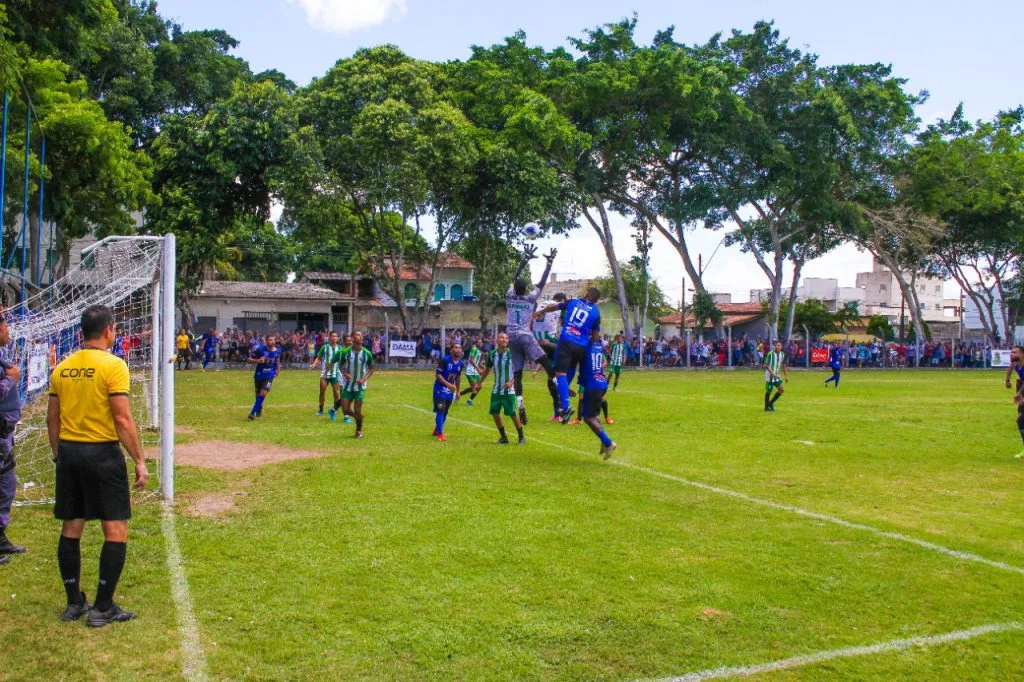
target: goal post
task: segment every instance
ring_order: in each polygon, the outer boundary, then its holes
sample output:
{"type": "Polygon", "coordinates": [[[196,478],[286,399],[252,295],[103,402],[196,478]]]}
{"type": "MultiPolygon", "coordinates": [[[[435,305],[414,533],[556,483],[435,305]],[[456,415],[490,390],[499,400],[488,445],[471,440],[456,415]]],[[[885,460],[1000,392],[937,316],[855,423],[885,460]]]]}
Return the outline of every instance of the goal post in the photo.
{"type": "MultiPolygon", "coordinates": [[[[154,376],[159,378],[160,389],[162,389],[162,403],[159,407],[160,419],[160,457],[161,494],[169,503],[173,503],[174,495],[175,386],[174,380],[176,345],[175,312],[176,252],[175,236],[170,233],[164,236],[161,272],[161,276],[156,282],[156,287],[161,296],[157,299],[160,303],[162,323],[157,325],[160,330],[158,348],[161,352],[154,354],[154,364],[160,363],[160,369],[154,372],[154,376]]],[[[158,336],[154,332],[154,340],[158,336]]]]}
{"type": "Polygon", "coordinates": [[[54,500],[54,473],[46,426],[46,410],[50,373],[55,366],[81,346],[80,319],[83,311],[91,305],[104,304],[113,310],[118,334],[113,352],[126,361],[131,379],[130,404],[152,477],[159,479],[149,492],[133,493],[138,500],[159,496],[172,501],[174,494],[174,423],[175,317],[175,237],[172,233],[164,236],[111,236],[82,249],[80,262],[58,281],[8,309],[12,341],[2,352],[8,361],[20,367],[22,376],[19,386],[22,403],[22,418],[15,431],[18,484],[17,505],[48,503],[54,500]]]}

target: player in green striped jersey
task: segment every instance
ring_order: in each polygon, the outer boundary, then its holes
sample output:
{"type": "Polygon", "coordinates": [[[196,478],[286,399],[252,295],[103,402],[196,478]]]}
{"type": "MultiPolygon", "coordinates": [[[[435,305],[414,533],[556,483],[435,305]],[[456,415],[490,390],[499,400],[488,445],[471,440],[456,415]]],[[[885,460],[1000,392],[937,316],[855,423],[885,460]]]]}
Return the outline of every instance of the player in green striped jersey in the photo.
{"type": "Polygon", "coordinates": [[[355,439],[363,438],[363,422],[364,416],[362,408],[367,383],[374,372],[374,361],[372,353],[368,349],[363,347],[363,337],[361,331],[355,331],[352,336],[352,346],[341,351],[339,358],[339,362],[342,379],[341,406],[344,413],[354,419],[356,424],[355,439]]]}
{"type": "Polygon", "coordinates": [[[612,387],[612,391],[616,391],[619,381],[622,368],[625,363],[626,353],[626,345],[622,335],[616,335],[611,346],[609,370],[609,376],[614,375],[614,383],[612,387]]]}
{"type": "MultiPolygon", "coordinates": [[[[309,369],[314,369],[319,365],[323,366],[320,377],[319,403],[318,416],[322,416],[324,412],[324,405],[327,386],[331,385],[334,398],[334,410],[335,414],[340,404],[340,393],[339,372],[335,355],[342,349],[338,344],[338,335],[335,330],[329,333],[329,342],[321,347],[309,369]]],[[[334,416],[332,413],[332,421],[334,416]]]]}
{"type": "MultiPolygon", "coordinates": [[[[336,355],[337,358],[340,362],[340,354],[350,349],[352,345],[352,335],[347,333],[343,336],[341,345],[336,355]]],[[[344,414],[343,423],[348,424],[354,423],[352,417],[344,414]]],[[[337,410],[341,408],[337,407],[334,409],[337,410]]],[[[339,375],[339,385],[341,384],[339,375]]]]}
{"type": "Polygon", "coordinates": [[[764,407],[765,411],[774,412],[774,404],[780,398],[784,391],[783,385],[784,381],[788,383],[788,370],[785,364],[786,356],[782,349],[782,342],[777,340],[774,344],[773,350],[765,356],[765,384],[764,407]],[[776,389],[775,395],[771,397],[771,390],[776,389]]]}
{"type": "Polygon", "coordinates": [[[496,346],[488,355],[481,378],[481,382],[494,370],[495,381],[490,404],[490,412],[501,436],[497,444],[508,444],[509,440],[506,433],[501,412],[512,419],[518,433],[520,446],[526,443],[521,421],[518,413],[515,389],[515,378],[512,353],[509,347],[509,336],[504,332],[497,335],[496,346]]]}
{"type": "Polygon", "coordinates": [[[482,389],[482,381],[480,373],[485,360],[481,348],[482,343],[481,339],[477,338],[472,343],[469,353],[465,371],[465,376],[470,383],[470,387],[462,391],[460,395],[470,394],[470,398],[466,402],[466,406],[473,406],[473,401],[482,389]]]}

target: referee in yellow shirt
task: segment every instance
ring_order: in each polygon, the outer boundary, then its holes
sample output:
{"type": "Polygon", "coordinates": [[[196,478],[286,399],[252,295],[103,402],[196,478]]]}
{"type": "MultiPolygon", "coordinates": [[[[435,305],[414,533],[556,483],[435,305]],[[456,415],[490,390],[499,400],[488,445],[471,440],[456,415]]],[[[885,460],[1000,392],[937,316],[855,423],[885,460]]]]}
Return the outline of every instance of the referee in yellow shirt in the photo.
{"type": "Polygon", "coordinates": [[[58,563],[67,595],[67,606],[61,620],[74,621],[87,614],[87,626],[98,627],[135,618],[135,614],[124,611],[112,599],[125,563],[128,521],[131,517],[131,504],[126,461],[118,443],[125,447],[135,463],[135,487],[143,490],[148,480],[148,473],[129,402],[130,378],[126,362],[109,352],[117,335],[112,311],[106,306],[94,305],[85,310],[81,318],[82,348],[57,365],[51,374],[47,421],[49,439],[56,465],[56,501],[53,514],[63,522],[58,548],[58,563]],[[94,605],[90,606],[80,587],[81,560],[80,540],[87,520],[100,520],[105,540],[100,556],[99,581],[94,605]]]}

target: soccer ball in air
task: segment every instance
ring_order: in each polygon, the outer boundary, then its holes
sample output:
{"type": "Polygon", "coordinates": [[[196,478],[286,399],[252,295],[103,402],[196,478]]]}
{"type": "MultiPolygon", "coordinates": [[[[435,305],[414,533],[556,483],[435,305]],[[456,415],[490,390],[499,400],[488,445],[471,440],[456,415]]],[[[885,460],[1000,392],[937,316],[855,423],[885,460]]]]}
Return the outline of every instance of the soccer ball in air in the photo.
{"type": "Polygon", "coordinates": [[[524,236],[527,240],[534,240],[540,235],[540,231],[539,227],[533,224],[528,224],[523,228],[522,232],[524,236]]]}

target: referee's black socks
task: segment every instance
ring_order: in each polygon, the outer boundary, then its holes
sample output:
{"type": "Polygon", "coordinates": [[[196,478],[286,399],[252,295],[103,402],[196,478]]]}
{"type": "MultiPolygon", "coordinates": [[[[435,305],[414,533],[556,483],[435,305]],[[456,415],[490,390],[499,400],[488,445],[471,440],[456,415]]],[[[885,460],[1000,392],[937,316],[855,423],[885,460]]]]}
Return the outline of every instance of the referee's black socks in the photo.
{"type": "Polygon", "coordinates": [[[114,594],[126,560],[126,543],[105,541],[100,554],[100,561],[99,582],[94,607],[100,611],[105,611],[111,608],[114,594]]]}
{"type": "Polygon", "coordinates": [[[81,603],[80,579],[81,567],[80,538],[70,538],[60,535],[57,553],[59,568],[67,596],[67,604],[76,605],[81,603]]]}

